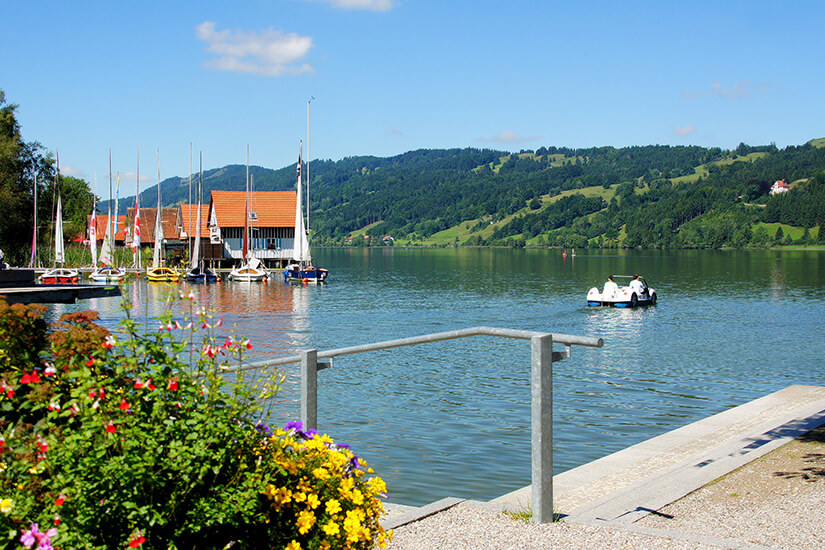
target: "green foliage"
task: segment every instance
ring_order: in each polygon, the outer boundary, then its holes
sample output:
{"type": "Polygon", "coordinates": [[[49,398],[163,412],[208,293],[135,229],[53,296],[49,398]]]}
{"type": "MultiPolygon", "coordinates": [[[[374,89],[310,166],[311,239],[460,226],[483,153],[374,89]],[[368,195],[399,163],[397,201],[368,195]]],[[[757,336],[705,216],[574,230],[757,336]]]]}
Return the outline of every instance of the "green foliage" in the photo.
{"type": "Polygon", "coordinates": [[[144,334],[128,316],[116,335],[97,325],[95,311],[64,315],[46,343],[44,327],[35,310],[5,306],[0,302],[0,336],[22,327],[30,355],[9,354],[3,338],[1,418],[2,460],[0,483],[0,548],[13,548],[33,522],[60,548],[93,549],[136,547],[169,548],[223,548],[298,547],[368,548],[387,539],[377,520],[382,508],[378,496],[386,490],[380,478],[367,479],[368,470],[346,447],[336,445],[327,437],[294,429],[274,431],[258,422],[268,413],[263,406],[277,390],[279,376],[251,385],[240,376],[223,376],[224,366],[241,361],[248,342],[240,337],[216,342],[212,330],[222,322],[192,306],[184,328],[167,313],[156,333],[144,334]],[[201,326],[205,330],[195,365],[189,365],[190,343],[201,326]]]}

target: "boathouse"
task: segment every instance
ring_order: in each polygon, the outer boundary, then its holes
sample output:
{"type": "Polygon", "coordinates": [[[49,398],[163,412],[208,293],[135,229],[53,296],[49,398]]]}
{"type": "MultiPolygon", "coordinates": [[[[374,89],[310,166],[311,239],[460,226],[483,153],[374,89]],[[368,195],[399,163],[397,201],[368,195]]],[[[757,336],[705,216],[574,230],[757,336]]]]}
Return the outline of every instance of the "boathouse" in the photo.
{"type": "Polygon", "coordinates": [[[211,243],[208,224],[209,204],[181,204],[177,208],[175,227],[176,234],[186,247],[188,253],[196,244],[200,246],[200,256],[211,266],[215,266],[215,262],[222,258],[221,246],[211,243]],[[198,207],[200,207],[201,213],[200,236],[200,243],[196,243],[198,207]]]}
{"type": "Polygon", "coordinates": [[[295,215],[297,196],[295,191],[258,191],[249,195],[249,204],[247,208],[247,193],[243,191],[212,191],[209,205],[208,220],[210,242],[214,245],[219,245],[222,260],[225,265],[238,264],[243,258],[243,245],[245,213],[248,209],[248,217],[250,232],[248,246],[248,254],[256,257],[269,266],[282,266],[290,260],[293,254],[295,215]]]}

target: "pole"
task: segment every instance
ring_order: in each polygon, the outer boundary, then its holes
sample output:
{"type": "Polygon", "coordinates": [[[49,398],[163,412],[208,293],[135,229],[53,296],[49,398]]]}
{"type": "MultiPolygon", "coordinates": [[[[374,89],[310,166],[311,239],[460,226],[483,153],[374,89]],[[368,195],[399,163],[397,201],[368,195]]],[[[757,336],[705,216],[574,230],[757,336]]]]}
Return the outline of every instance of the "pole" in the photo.
{"type": "Polygon", "coordinates": [[[533,520],[539,523],[549,523],[553,521],[553,473],[552,410],[553,338],[551,334],[533,336],[531,340],[531,357],[532,461],[532,504],[533,520]]]}

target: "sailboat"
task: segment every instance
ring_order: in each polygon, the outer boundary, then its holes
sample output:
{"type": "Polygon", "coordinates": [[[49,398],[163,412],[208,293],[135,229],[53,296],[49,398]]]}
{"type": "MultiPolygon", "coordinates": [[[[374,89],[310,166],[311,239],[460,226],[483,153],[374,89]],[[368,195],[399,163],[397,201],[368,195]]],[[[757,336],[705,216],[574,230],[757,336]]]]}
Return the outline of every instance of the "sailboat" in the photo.
{"type": "Polygon", "coordinates": [[[211,283],[216,282],[220,279],[215,272],[203,264],[201,246],[201,217],[202,177],[202,156],[201,154],[200,169],[200,173],[198,187],[198,198],[196,228],[196,236],[191,259],[190,268],[185,274],[185,278],[188,282],[199,283],[211,283]]]}
{"type": "Polygon", "coordinates": [[[147,269],[146,280],[154,282],[175,282],[179,280],[181,275],[178,271],[169,267],[163,266],[162,251],[162,247],[164,236],[162,222],[162,208],[160,188],[159,152],[158,154],[157,213],[154,234],[154,245],[152,266],[147,269]]]}
{"type": "MultiPolygon", "coordinates": [[[[110,152],[110,170],[109,177],[110,197],[106,230],[100,252],[99,258],[100,266],[96,266],[93,272],[89,275],[89,279],[96,282],[110,283],[122,281],[126,276],[126,272],[125,268],[119,268],[114,265],[114,255],[115,222],[117,215],[117,208],[115,208],[115,214],[113,219],[111,202],[112,190],[111,151],[110,152]]],[[[96,220],[95,214],[93,211],[93,227],[96,233],[96,220]]]]}
{"type": "Polygon", "coordinates": [[[302,177],[301,172],[302,158],[302,142],[299,148],[299,156],[297,168],[297,193],[293,256],[294,263],[287,265],[284,272],[285,281],[297,281],[305,283],[318,283],[325,282],[329,270],[318,268],[312,265],[312,259],[310,254],[308,238],[304,225],[302,207],[302,177]]]}
{"type": "Polygon", "coordinates": [[[62,204],[60,190],[59,165],[59,154],[58,152],[57,163],[57,170],[55,180],[55,184],[57,192],[57,202],[55,216],[55,233],[54,238],[55,254],[53,267],[45,272],[40,277],[40,282],[44,284],[75,284],[78,280],[78,270],[57,265],[65,263],[65,257],[63,233],[62,204]]]}
{"type": "Polygon", "coordinates": [[[262,281],[268,278],[269,273],[258,258],[254,256],[254,250],[250,256],[249,247],[250,221],[250,201],[249,168],[249,151],[247,147],[246,199],[244,217],[244,226],[242,254],[244,261],[242,265],[231,270],[228,278],[233,281],[254,282],[262,281]]]}

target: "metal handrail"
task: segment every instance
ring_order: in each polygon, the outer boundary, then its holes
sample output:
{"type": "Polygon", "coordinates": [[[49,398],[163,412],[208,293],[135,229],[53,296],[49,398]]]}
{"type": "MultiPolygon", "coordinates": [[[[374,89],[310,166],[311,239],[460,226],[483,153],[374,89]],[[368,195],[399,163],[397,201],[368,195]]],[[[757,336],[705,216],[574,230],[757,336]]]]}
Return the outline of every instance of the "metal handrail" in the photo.
{"type": "MultiPolygon", "coordinates": [[[[470,328],[418,336],[316,352],[319,359],[394,348],[481,335],[485,335],[528,340],[536,336],[542,336],[552,334],[554,342],[567,345],[579,345],[591,347],[603,347],[603,339],[562,334],[479,326],[470,328]]],[[[302,355],[297,355],[251,363],[228,369],[224,372],[242,372],[274,366],[279,366],[301,362],[302,355]]]]}
{"type": "Polygon", "coordinates": [[[482,335],[531,340],[531,409],[532,453],[532,507],[533,519],[540,523],[553,522],[552,403],[552,362],[571,357],[571,346],[603,347],[603,340],[599,338],[479,326],[471,328],[322,351],[311,349],[303,351],[299,355],[258,362],[227,369],[227,372],[240,372],[301,362],[301,419],[306,429],[317,428],[317,371],[333,366],[330,359],[340,356],[482,335]],[[565,344],[565,351],[553,351],[553,343],[565,344]],[[319,364],[318,359],[329,358],[331,362],[319,364]]]}

